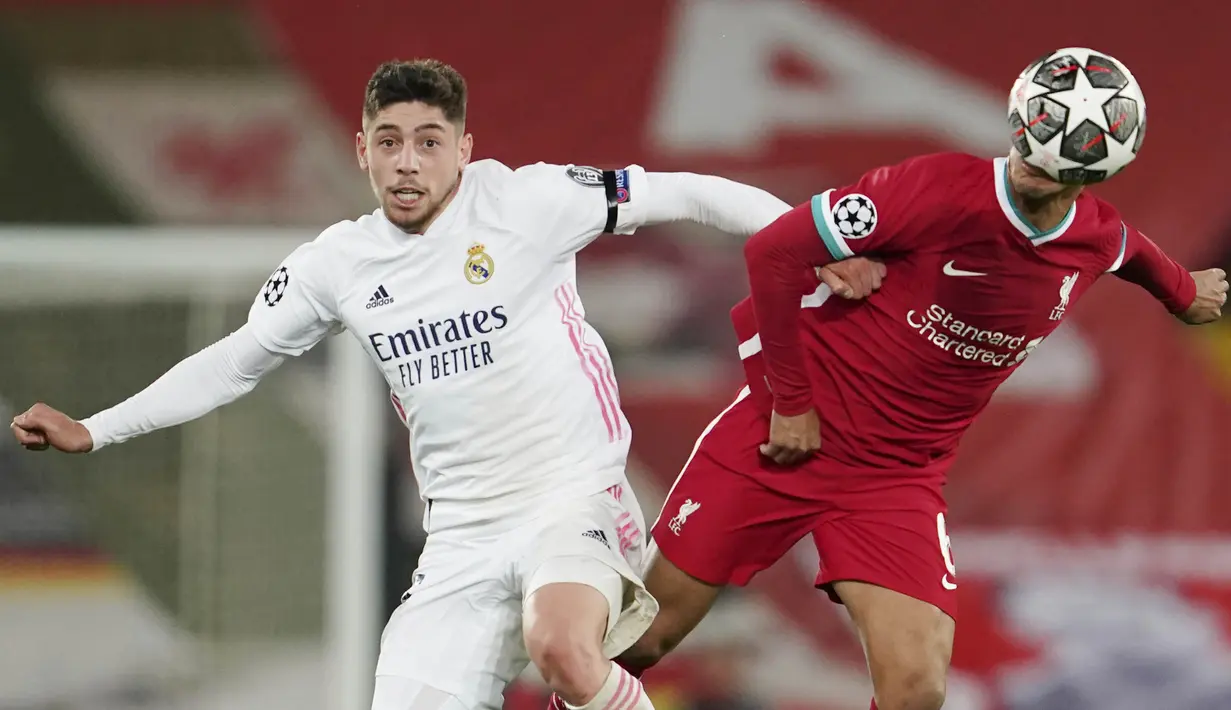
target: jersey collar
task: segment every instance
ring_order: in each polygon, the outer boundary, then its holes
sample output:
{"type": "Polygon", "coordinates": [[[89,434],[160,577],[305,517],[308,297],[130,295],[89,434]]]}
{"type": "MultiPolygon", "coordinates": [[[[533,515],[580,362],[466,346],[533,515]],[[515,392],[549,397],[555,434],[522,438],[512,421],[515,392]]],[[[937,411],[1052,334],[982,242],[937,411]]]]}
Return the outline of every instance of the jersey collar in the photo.
{"type": "Polygon", "coordinates": [[[1075,201],[1060,224],[1050,230],[1042,231],[1033,226],[1022,214],[1010,195],[1008,179],[1008,158],[1001,157],[994,160],[995,187],[997,200],[1008,221],[1036,247],[1062,236],[1074,222],[1077,208],[1075,201]]]}

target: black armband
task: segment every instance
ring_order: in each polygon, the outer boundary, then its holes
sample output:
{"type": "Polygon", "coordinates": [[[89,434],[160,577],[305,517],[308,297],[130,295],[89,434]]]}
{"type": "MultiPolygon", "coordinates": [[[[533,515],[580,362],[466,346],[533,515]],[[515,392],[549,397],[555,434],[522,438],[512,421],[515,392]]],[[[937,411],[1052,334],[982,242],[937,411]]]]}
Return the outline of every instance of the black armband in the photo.
{"type": "Polygon", "coordinates": [[[617,223],[619,206],[620,202],[617,183],[617,171],[606,170],[602,174],[602,180],[605,193],[607,208],[607,216],[603,231],[605,233],[612,233],[617,223]]]}

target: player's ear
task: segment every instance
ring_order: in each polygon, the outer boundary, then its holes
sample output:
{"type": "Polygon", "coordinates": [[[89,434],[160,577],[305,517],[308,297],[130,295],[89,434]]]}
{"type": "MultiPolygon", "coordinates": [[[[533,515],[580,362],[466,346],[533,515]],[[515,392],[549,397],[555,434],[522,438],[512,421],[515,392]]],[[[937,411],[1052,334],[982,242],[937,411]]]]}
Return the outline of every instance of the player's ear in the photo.
{"type": "Polygon", "coordinates": [[[471,159],[473,146],[473,135],[465,132],[459,141],[459,169],[465,167],[471,159]]]}
{"type": "Polygon", "coordinates": [[[356,135],[356,153],[359,167],[366,172],[369,167],[367,156],[367,150],[365,134],[359,131],[356,135]]]}

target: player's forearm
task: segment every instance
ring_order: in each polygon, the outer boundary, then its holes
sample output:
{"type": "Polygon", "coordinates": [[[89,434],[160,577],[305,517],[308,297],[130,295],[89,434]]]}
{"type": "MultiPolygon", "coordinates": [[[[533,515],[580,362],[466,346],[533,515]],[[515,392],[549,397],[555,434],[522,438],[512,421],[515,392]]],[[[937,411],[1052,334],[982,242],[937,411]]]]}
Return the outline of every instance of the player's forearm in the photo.
{"type": "Polygon", "coordinates": [[[648,197],[646,224],[653,224],[677,221],[690,221],[712,227],[731,234],[746,237],[762,229],[790,209],[789,205],[777,197],[761,189],[716,176],[687,173],[647,173],[648,197]]]}
{"type": "Polygon", "coordinates": [[[1172,313],[1182,313],[1190,307],[1196,296],[1196,285],[1187,269],[1172,259],[1144,234],[1136,233],[1127,249],[1125,261],[1115,273],[1121,278],[1142,287],[1162,303],[1172,313]]]}
{"type": "Polygon", "coordinates": [[[809,379],[799,333],[801,298],[815,287],[815,278],[810,283],[807,277],[816,265],[827,263],[830,259],[813,225],[810,209],[806,205],[789,212],[750,239],[744,248],[752,300],[775,409],[781,415],[792,416],[805,412],[813,406],[809,379]]]}
{"type": "Polygon", "coordinates": [[[95,451],[109,444],[119,443],[143,434],[191,421],[250,392],[262,377],[283,362],[285,356],[269,352],[259,344],[245,325],[232,334],[182,361],[142,391],[119,404],[82,421],[92,438],[95,451]]]}

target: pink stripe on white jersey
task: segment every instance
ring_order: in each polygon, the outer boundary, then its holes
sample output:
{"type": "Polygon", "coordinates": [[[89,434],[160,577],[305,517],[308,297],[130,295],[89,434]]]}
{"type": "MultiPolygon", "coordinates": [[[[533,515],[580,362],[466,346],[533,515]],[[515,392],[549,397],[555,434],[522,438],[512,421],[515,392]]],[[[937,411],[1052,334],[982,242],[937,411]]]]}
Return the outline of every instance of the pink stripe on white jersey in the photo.
{"type": "MultiPolygon", "coordinates": [[[[629,560],[629,552],[639,547],[642,536],[642,532],[633,515],[626,510],[618,516],[615,522],[617,536],[621,554],[629,560]]],[[[624,491],[624,484],[616,484],[605,490],[618,502],[622,502],[624,491]]]]}
{"type": "Polygon", "coordinates": [[[576,308],[576,293],[571,283],[566,283],[557,290],[558,297],[562,294],[570,327],[570,335],[573,339],[574,346],[583,362],[583,368],[588,364],[588,375],[595,374],[598,379],[604,411],[611,411],[615,429],[613,441],[624,438],[623,424],[618,402],[618,394],[610,364],[601,349],[585,340],[585,321],[576,308]]]}
{"type": "MultiPolygon", "coordinates": [[[[593,356],[601,362],[600,370],[604,383],[608,389],[611,400],[618,410],[619,404],[619,395],[618,388],[614,373],[614,369],[610,360],[598,345],[589,343],[584,340],[584,330],[583,333],[583,342],[589,349],[593,356]]],[[[570,302],[575,303],[577,298],[576,285],[572,283],[567,283],[566,287],[569,291],[570,302]]],[[[577,318],[581,320],[580,313],[577,318]]]]}
{"type": "Polygon", "coordinates": [[[390,399],[401,420],[405,423],[407,418],[406,413],[399,399],[393,390],[390,390],[390,399]]]}
{"type": "Polygon", "coordinates": [[[617,441],[616,433],[619,421],[618,412],[610,412],[603,388],[600,384],[598,375],[594,371],[590,361],[583,352],[582,333],[579,322],[572,317],[572,306],[567,300],[567,293],[563,286],[556,290],[555,295],[562,314],[561,323],[568,327],[569,336],[583,371],[591,383],[605,423],[607,428],[610,442],[617,441]]]}

